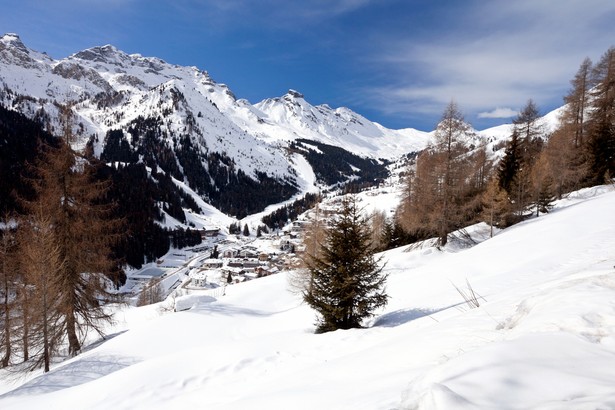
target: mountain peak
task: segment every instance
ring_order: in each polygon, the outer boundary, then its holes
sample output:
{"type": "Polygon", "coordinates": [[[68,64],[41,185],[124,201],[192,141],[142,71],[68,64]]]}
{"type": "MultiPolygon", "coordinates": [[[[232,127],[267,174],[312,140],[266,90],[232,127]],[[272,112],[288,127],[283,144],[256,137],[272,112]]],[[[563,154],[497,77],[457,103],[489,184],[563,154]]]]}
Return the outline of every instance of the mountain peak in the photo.
{"type": "Polygon", "coordinates": [[[304,99],[304,95],[301,93],[295,90],[291,89],[289,89],[286,95],[292,98],[299,98],[304,99]]]}
{"type": "Polygon", "coordinates": [[[0,42],[7,47],[12,47],[16,48],[25,53],[28,54],[29,52],[27,48],[16,33],[6,33],[0,38],[0,42]]]}
{"type": "Polygon", "coordinates": [[[99,46],[83,50],[73,55],[72,57],[83,60],[105,63],[118,64],[130,58],[127,54],[112,45],[108,44],[109,45],[99,46]]]}
{"type": "Polygon", "coordinates": [[[14,64],[17,66],[30,69],[35,68],[39,69],[43,66],[51,61],[51,58],[44,53],[40,53],[27,47],[22,41],[18,35],[14,33],[6,33],[0,37],[0,61],[10,64],[14,64]]]}

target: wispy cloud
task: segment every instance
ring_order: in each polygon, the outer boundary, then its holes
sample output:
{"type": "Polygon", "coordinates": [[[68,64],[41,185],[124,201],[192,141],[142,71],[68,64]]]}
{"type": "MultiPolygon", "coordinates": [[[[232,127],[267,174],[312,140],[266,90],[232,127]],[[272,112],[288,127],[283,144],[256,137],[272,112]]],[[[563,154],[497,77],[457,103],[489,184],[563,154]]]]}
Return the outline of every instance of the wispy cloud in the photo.
{"type": "Polygon", "coordinates": [[[372,63],[391,73],[389,81],[366,86],[362,91],[376,98],[375,104],[385,113],[397,113],[412,109],[417,113],[432,114],[441,111],[453,97],[474,118],[508,118],[513,110],[497,108],[523,105],[531,97],[541,106],[549,107],[560,103],[570,80],[584,57],[597,58],[608,48],[615,37],[615,2],[604,0],[591,0],[582,3],[572,0],[566,0],[556,3],[531,0],[518,0],[513,2],[505,1],[470,3],[448,22],[448,27],[441,32],[430,32],[420,38],[410,37],[394,40],[384,37],[378,38],[381,50],[372,54],[372,63]]]}
{"type": "Polygon", "coordinates": [[[477,118],[491,118],[495,119],[500,118],[511,118],[517,115],[519,111],[508,108],[501,108],[500,107],[488,112],[481,112],[477,114],[477,118]]]}
{"type": "MultiPolygon", "coordinates": [[[[252,0],[176,0],[173,5],[179,10],[196,17],[205,15],[214,16],[225,21],[233,21],[242,25],[262,25],[262,29],[275,28],[291,28],[314,22],[333,19],[341,15],[352,12],[375,2],[377,0],[306,0],[299,2],[284,0],[264,0],[256,2],[252,0]],[[245,17],[241,20],[236,20],[240,17],[245,17]]],[[[225,28],[232,29],[232,25],[225,28]]]]}

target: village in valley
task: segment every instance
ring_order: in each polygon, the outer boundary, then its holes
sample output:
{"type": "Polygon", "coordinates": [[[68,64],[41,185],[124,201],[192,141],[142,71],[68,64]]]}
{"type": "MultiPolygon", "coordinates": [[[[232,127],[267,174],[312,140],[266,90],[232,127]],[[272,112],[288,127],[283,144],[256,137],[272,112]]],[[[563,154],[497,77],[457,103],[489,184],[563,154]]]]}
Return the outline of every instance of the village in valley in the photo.
{"type": "Polygon", "coordinates": [[[227,286],[271,275],[287,269],[294,269],[301,266],[304,253],[303,236],[306,221],[295,221],[283,230],[272,233],[259,233],[259,236],[238,234],[229,234],[217,227],[200,228],[202,243],[192,248],[172,249],[168,254],[154,262],[145,265],[140,269],[128,273],[128,280],[122,291],[138,304],[149,304],[173,294],[175,298],[189,295],[206,293],[216,297],[224,295],[227,286]],[[140,295],[152,288],[156,288],[155,297],[141,302],[140,295]]]}

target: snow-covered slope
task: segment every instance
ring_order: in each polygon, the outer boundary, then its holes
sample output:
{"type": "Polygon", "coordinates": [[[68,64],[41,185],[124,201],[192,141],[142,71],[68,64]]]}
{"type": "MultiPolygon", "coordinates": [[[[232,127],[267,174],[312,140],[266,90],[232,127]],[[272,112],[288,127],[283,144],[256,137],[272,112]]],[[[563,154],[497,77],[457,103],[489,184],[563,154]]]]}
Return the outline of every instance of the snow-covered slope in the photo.
{"type": "Polygon", "coordinates": [[[325,105],[315,107],[306,102],[302,95],[293,91],[280,98],[269,99],[254,105],[245,100],[237,100],[227,85],[215,83],[206,72],[194,67],[186,67],[169,64],[157,58],[129,55],[109,45],[87,49],[57,61],[44,54],[27,48],[15,34],[7,34],[0,38],[0,69],[3,92],[0,96],[0,101],[32,117],[42,108],[56,118],[58,110],[53,108],[53,102],[65,103],[72,101],[81,127],[82,145],[90,135],[99,135],[98,154],[105,134],[110,129],[121,128],[138,116],[163,116],[167,121],[168,133],[193,133],[192,126],[202,135],[211,150],[223,152],[238,160],[238,166],[250,174],[253,169],[267,170],[276,175],[284,170],[285,163],[280,152],[261,142],[265,141],[277,148],[279,140],[292,140],[296,138],[307,138],[346,148],[350,151],[364,156],[394,158],[403,153],[422,149],[429,135],[416,130],[390,130],[370,121],[346,108],[333,109],[325,105]]]}
{"type": "MultiPolygon", "coordinates": [[[[607,409],[615,406],[615,285],[613,266],[615,262],[615,197],[612,186],[584,190],[560,202],[552,213],[514,226],[471,248],[456,247],[454,240],[442,253],[432,248],[402,248],[385,253],[390,302],[365,328],[314,335],[314,314],[288,287],[286,273],[228,287],[225,297],[194,292],[190,311],[160,314],[155,307],[119,308],[111,337],[52,369],[51,373],[1,381],[1,409],[75,408],[100,409],[164,409],[168,408],[253,409],[607,409]],[[466,280],[479,295],[480,307],[469,309],[454,287],[466,288],[466,280]]],[[[473,232],[484,239],[478,225],[473,232]]]]}
{"type": "MultiPolygon", "coordinates": [[[[513,124],[503,124],[497,126],[478,131],[476,131],[477,136],[487,145],[488,152],[493,152],[496,158],[503,155],[503,148],[507,140],[509,140],[513,130],[513,124]]],[[[539,123],[546,135],[548,135],[556,129],[559,123],[559,119],[565,107],[561,107],[549,112],[539,119],[539,123]]]]}
{"type": "MultiPolygon", "coordinates": [[[[131,156],[153,168],[160,167],[198,194],[197,200],[204,200],[228,214],[236,212],[229,207],[222,209],[221,204],[235,202],[235,198],[219,199],[220,192],[244,192],[247,181],[232,186],[232,176],[242,174],[257,184],[277,187],[270,201],[249,210],[248,214],[260,213],[268,206],[292,200],[308,192],[315,192],[327,177],[317,173],[314,162],[308,163],[296,152],[290,155],[289,146],[298,139],[314,141],[338,147],[363,157],[398,161],[405,154],[420,151],[433,139],[433,133],[411,129],[392,130],[371,121],[347,108],[332,108],[326,104],[313,106],[299,92],[291,90],[282,97],[266,99],[254,105],[243,99],[237,99],[227,85],[217,83],[202,69],[170,64],[158,58],[125,53],[111,45],[89,48],[61,60],[55,60],[24,45],[16,34],[0,36],[0,103],[38,121],[49,130],[57,134],[62,133],[61,107],[69,103],[72,112],[76,147],[83,148],[90,140],[95,154],[100,156],[109,145],[108,133],[119,130],[124,140],[115,143],[133,151],[131,156]],[[226,179],[220,175],[227,172],[230,176],[226,179]]],[[[476,146],[486,144],[488,154],[500,156],[511,131],[511,124],[477,132],[472,143],[476,146]]],[[[109,152],[104,156],[107,161],[125,161],[126,152],[109,152]]],[[[557,111],[545,116],[546,129],[552,129],[557,116],[557,111]]],[[[358,177],[340,169],[329,171],[349,180],[358,177]]],[[[337,158],[319,158],[320,163],[344,162],[337,158]]],[[[356,164],[349,164],[352,169],[361,171],[356,164]]],[[[310,143],[304,140],[303,153],[310,143]]]]}
{"type": "Polygon", "coordinates": [[[370,121],[360,115],[345,107],[334,109],[325,104],[314,106],[307,102],[302,94],[290,89],[283,97],[267,99],[255,104],[254,108],[259,115],[260,121],[255,124],[250,124],[246,122],[246,126],[255,131],[266,139],[275,140],[279,139],[288,140],[299,138],[311,139],[328,144],[343,147],[354,153],[375,158],[395,159],[402,153],[417,151],[423,149],[430,139],[431,134],[413,129],[391,130],[370,121]]]}
{"type": "MultiPolygon", "coordinates": [[[[125,161],[129,157],[155,168],[159,167],[187,185],[203,199],[213,204],[221,191],[237,190],[249,183],[244,180],[233,187],[233,174],[240,180],[245,175],[257,184],[278,187],[269,204],[291,199],[289,192],[298,189],[296,196],[315,190],[313,178],[314,170],[306,169],[305,162],[288,152],[289,144],[299,138],[325,143],[364,157],[394,159],[406,153],[422,149],[429,142],[430,134],[411,129],[391,130],[370,121],[346,108],[333,109],[326,105],[312,106],[299,93],[292,91],[280,98],[269,99],[254,105],[235,97],[227,85],[217,83],[204,71],[197,68],[174,65],[157,58],[125,53],[111,45],[89,48],[60,60],[54,60],[47,55],[30,49],[13,33],[0,37],[0,103],[35,120],[52,133],[61,134],[63,129],[63,107],[70,107],[75,138],[72,142],[80,150],[90,143],[96,156],[103,155],[106,161],[125,161]],[[114,136],[114,150],[109,150],[109,132],[119,132],[114,136]],[[227,172],[229,176],[226,180],[220,175],[227,172]]],[[[262,210],[263,206],[250,212],[262,210]]]]}

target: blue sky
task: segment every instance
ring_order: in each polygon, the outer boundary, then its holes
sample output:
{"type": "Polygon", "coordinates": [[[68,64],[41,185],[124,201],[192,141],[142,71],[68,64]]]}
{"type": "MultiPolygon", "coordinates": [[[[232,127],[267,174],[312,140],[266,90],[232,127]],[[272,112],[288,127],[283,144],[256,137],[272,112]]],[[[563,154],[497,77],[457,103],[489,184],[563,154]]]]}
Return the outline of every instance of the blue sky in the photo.
{"type": "Polygon", "coordinates": [[[601,0],[309,0],[0,0],[0,32],[16,32],[28,47],[62,58],[88,47],[111,44],[126,52],[159,57],[170,63],[195,66],[208,71],[215,81],[228,84],[238,98],[245,98],[254,103],[266,98],[283,95],[289,88],[299,90],[311,104],[326,103],[334,107],[347,106],[370,119],[391,128],[434,129],[448,101],[455,100],[469,122],[479,129],[507,122],[531,97],[545,113],[561,105],[571,80],[585,56],[595,61],[615,42],[615,0],[601,0]]]}

